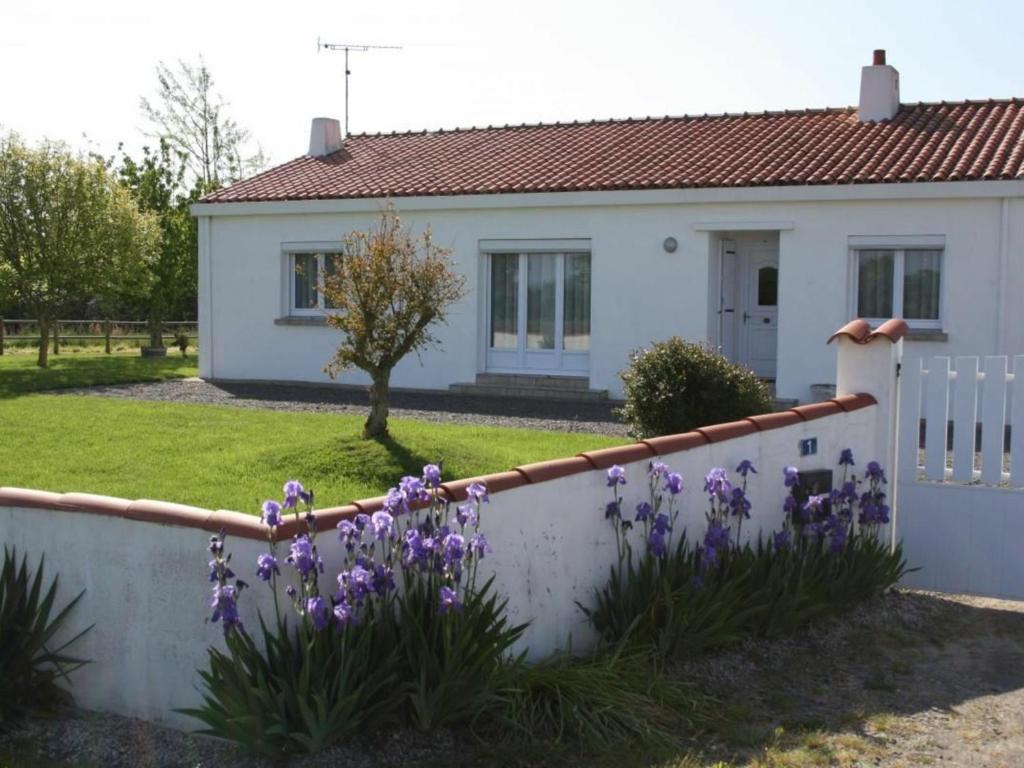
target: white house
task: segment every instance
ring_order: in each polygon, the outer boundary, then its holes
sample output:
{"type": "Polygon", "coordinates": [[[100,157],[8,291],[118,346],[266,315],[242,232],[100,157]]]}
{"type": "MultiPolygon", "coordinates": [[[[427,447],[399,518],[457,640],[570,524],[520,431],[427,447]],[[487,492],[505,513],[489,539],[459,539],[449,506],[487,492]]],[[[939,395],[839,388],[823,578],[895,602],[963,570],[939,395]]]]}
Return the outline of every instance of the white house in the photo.
{"type": "MultiPolygon", "coordinates": [[[[338,251],[344,233],[369,226],[389,199],[414,229],[431,226],[436,242],[449,247],[471,290],[439,332],[441,350],[402,361],[391,380],[395,387],[436,389],[488,379],[487,374],[547,375],[621,396],[619,374],[633,348],[674,335],[720,345],[726,354],[776,382],[778,396],[807,401],[813,384],[834,382],[835,351],[820,342],[829,331],[858,316],[874,321],[899,315],[908,320],[907,355],[1022,354],[1024,345],[1024,99],[900,104],[898,72],[876,50],[873,64],[862,69],[859,107],[751,114],[655,118],[342,136],[336,120],[314,119],[309,154],[206,197],[193,208],[200,230],[200,374],[206,378],[328,382],[322,370],[337,343],[337,332],[323,325],[313,264],[338,251]]],[[[356,371],[342,381],[366,382],[356,371]]]]}

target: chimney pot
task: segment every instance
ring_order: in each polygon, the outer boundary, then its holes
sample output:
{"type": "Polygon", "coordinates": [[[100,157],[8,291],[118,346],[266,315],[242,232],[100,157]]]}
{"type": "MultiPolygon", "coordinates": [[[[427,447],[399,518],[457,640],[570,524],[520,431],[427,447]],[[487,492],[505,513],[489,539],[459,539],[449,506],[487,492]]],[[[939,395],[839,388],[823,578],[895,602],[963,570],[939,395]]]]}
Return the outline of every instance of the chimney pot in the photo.
{"type": "Polygon", "coordinates": [[[881,66],[886,65],[886,53],[885,49],[875,49],[873,52],[873,66],[881,66]]]}
{"type": "Polygon", "coordinates": [[[308,155],[312,157],[321,157],[340,150],[343,145],[341,134],[340,120],[331,118],[313,118],[311,126],[310,138],[308,155]]]}

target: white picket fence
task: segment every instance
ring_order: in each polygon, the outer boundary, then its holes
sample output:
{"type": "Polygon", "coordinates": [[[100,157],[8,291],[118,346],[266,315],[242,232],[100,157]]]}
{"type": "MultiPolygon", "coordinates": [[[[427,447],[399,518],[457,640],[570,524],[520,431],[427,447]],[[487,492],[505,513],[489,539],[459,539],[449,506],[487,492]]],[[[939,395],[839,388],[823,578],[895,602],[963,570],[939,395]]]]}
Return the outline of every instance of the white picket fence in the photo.
{"type": "Polygon", "coordinates": [[[944,357],[920,358],[903,361],[899,392],[898,467],[896,491],[897,527],[911,565],[922,569],[905,580],[909,585],[945,591],[1024,599],[1024,356],[1015,356],[1011,373],[1007,356],[965,357],[944,357]],[[919,441],[923,417],[924,442],[919,441]]]}

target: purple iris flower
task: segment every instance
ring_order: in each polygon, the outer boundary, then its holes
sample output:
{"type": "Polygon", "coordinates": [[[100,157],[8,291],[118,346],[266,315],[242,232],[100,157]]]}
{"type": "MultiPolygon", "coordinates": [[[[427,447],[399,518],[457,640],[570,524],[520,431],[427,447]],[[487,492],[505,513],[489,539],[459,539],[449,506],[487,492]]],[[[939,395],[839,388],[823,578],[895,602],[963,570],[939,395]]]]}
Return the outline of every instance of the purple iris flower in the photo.
{"type": "Polygon", "coordinates": [[[728,479],[727,473],[724,468],[717,467],[712,469],[705,478],[704,490],[708,493],[712,500],[716,497],[722,501],[728,500],[727,499],[732,487],[728,479]]]}
{"type": "Polygon", "coordinates": [[[355,548],[356,544],[361,538],[361,533],[353,522],[349,520],[343,520],[338,523],[337,527],[339,531],[339,539],[345,546],[347,551],[351,552],[355,548]]]}
{"type": "Polygon", "coordinates": [[[643,501],[638,503],[636,509],[636,515],[635,520],[639,522],[645,522],[652,516],[653,512],[652,506],[649,502],[643,501]]]}
{"type": "Polygon", "coordinates": [[[488,553],[493,552],[493,550],[487,541],[483,533],[477,532],[472,538],[470,542],[470,549],[478,559],[483,559],[485,554],[488,553]]]}
{"type": "Polygon", "coordinates": [[[435,464],[426,464],[423,469],[423,478],[425,483],[432,488],[437,488],[441,482],[441,470],[439,466],[435,464]]]}
{"type": "Polygon", "coordinates": [[[281,513],[282,507],[278,502],[271,500],[266,500],[262,506],[262,522],[271,528],[275,528],[281,525],[282,521],[281,513]]]}
{"type": "Polygon", "coordinates": [[[736,472],[746,479],[748,473],[758,474],[756,468],[750,460],[744,458],[737,467],[736,472]]]}
{"type": "Polygon", "coordinates": [[[358,531],[361,532],[370,524],[371,520],[370,516],[364,513],[358,513],[353,520],[358,531]]]}
{"type": "Polygon", "coordinates": [[[283,487],[284,498],[284,508],[295,508],[304,489],[301,483],[295,480],[288,480],[283,487]]]}
{"type": "Polygon", "coordinates": [[[294,539],[290,547],[290,553],[286,559],[287,563],[295,567],[303,581],[307,581],[312,573],[323,566],[314,546],[306,534],[302,534],[294,539]]]}
{"type": "Polygon", "coordinates": [[[659,477],[663,477],[668,474],[669,470],[668,466],[663,462],[654,460],[650,462],[649,471],[649,476],[657,478],[659,477]]]}
{"type": "Polygon", "coordinates": [[[607,478],[607,485],[610,487],[626,484],[626,481],[624,469],[618,465],[614,465],[608,469],[606,474],[607,478]]]}
{"type": "Polygon", "coordinates": [[[411,476],[406,476],[401,478],[399,486],[401,490],[405,495],[408,501],[412,502],[429,500],[430,496],[423,481],[419,478],[411,476]]]}
{"type": "Polygon", "coordinates": [[[440,601],[440,614],[444,615],[452,611],[461,612],[462,605],[456,592],[448,586],[442,586],[439,591],[440,601]]]}
{"type": "Polygon", "coordinates": [[[257,561],[257,576],[264,582],[270,581],[273,575],[280,575],[279,567],[276,559],[271,553],[263,553],[258,556],[257,561]]]}
{"type": "Polygon", "coordinates": [[[818,494],[809,496],[802,509],[805,520],[817,520],[825,513],[825,501],[829,498],[828,494],[818,494]]]}
{"type": "Polygon", "coordinates": [[[742,488],[733,488],[729,502],[731,513],[736,516],[741,516],[746,519],[750,518],[751,503],[742,488]]]}
{"type": "Polygon", "coordinates": [[[773,544],[776,551],[786,550],[790,546],[791,540],[791,536],[788,529],[784,529],[774,534],[773,539],[773,544]]]}
{"type": "Polygon", "coordinates": [[[476,507],[473,503],[468,502],[456,507],[456,518],[460,526],[464,527],[468,525],[475,528],[478,522],[476,507]]]}
{"type": "Polygon", "coordinates": [[[660,513],[653,519],[653,529],[663,535],[666,534],[673,529],[668,515],[664,513],[660,513]]]}
{"type": "Polygon", "coordinates": [[[297,590],[292,584],[287,585],[285,590],[288,597],[294,599],[297,594],[297,590]]]}
{"type": "Polygon", "coordinates": [[[396,487],[388,490],[383,505],[387,509],[393,514],[397,515],[409,512],[408,497],[405,492],[396,487]]]}
{"type": "Polygon", "coordinates": [[[788,466],[784,468],[784,483],[785,487],[794,487],[799,481],[799,472],[795,466],[788,466]]]}
{"type": "Polygon", "coordinates": [[[382,541],[392,536],[394,532],[394,519],[391,514],[385,511],[376,511],[371,517],[371,523],[374,535],[378,540],[382,541]]]}
{"type": "Polygon", "coordinates": [[[668,491],[672,495],[677,495],[682,492],[684,488],[683,481],[681,474],[673,472],[670,472],[665,475],[665,482],[664,489],[668,491]]]}
{"type": "Polygon", "coordinates": [[[731,535],[730,528],[723,526],[716,522],[711,522],[708,526],[704,540],[705,547],[718,553],[727,551],[731,544],[731,535]]]}
{"type": "Polygon", "coordinates": [[[837,519],[831,521],[830,529],[831,533],[830,548],[831,552],[837,554],[841,552],[845,546],[848,534],[848,528],[846,524],[837,519]]]}
{"type": "Polygon", "coordinates": [[[344,627],[355,622],[354,610],[350,604],[346,601],[342,600],[335,605],[333,612],[335,618],[340,627],[344,627]]]}
{"type": "Polygon", "coordinates": [[[841,455],[839,461],[839,465],[854,466],[855,464],[852,449],[846,448],[841,450],[841,455]]]}
{"type": "Polygon", "coordinates": [[[383,597],[389,592],[395,589],[394,573],[392,569],[381,564],[377,564],[374,569],[373,573],[372,584],[373,591],[378,595],[383,597]]]}
{"type": "Polygon", "coordinates": [[[318,596],[307,599],[305,608],[307,614],[311,620],[315,629],[319,631],[324,629],[328,626],[329,620],[329,610],[327,602],[323,597],[318,596]]]}
{"type": "Polygon", "coordinates": [[[406,567],[410,567],[416,564],[420,564],[425,562],[428,553],[424,545],[423,539],[419,530],[412,528],[405,532],[402,556],[402,562],[406,567]]]}
{"type": "Polygon", "coordinates": [[[233,629],[244,630],[237,608],[237,599],[238,591],[235,586],[215,584],[212,590],[212,598],[210,606],[214,611],[210,619],[214,623],[221,621],[226,636],[233,629]]]}
{"type": "Polygon", "coordinates": [[[883,483],[887,482],[884,472],[880,464],[876,461],[872,461],[867,464],[866,473],[869,478],[873,480],[877,480],[883,483]]]}
{"type": "Polygon", "coordinates": [[[475,482],[468,486],[467,493],[469,498],[479,503],[489,502],[489,495],[486,487],[483,483],[475,482]]]}
{"type": "Polygon", "coordinates": [[[621,517],[621,509],[619,501],[612,501],[607,503],[605,511],[605,520],[618,519],[621,517]]]}
{"type": "Polygon", "coordinates": [[[338,580],[342,595],[346,590],[358,604],[365,598],[373,588],[373,574],[362,565],[357,564],[348,572],[339,573],[338,580]]]}
{"type": "Polygon", "coordinates": [[[459,534],[451,533],[444,538],[442,545],[445,564],[451,566],[456,565],[460,566],[465,554],[465,538],[459,534]]]}
{"type": "Polygon", "coordinates": [[[664,533],[654,528],[649,535],[648,545],[650,553],[658,557],[662,557],[665,553],[667,548],[666,543],[666,537],[664,533]]]}

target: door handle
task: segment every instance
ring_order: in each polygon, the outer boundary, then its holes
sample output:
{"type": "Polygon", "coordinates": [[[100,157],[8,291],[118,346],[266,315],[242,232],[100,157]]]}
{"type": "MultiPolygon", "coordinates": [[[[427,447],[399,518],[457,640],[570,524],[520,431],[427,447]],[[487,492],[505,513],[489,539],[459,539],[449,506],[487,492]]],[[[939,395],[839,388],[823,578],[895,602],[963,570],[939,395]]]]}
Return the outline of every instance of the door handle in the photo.
{"type": "Polygon", "coordinates": [[[745,325],[751,316],[746,310],[743,314],[743,321],[745,325]]]}

